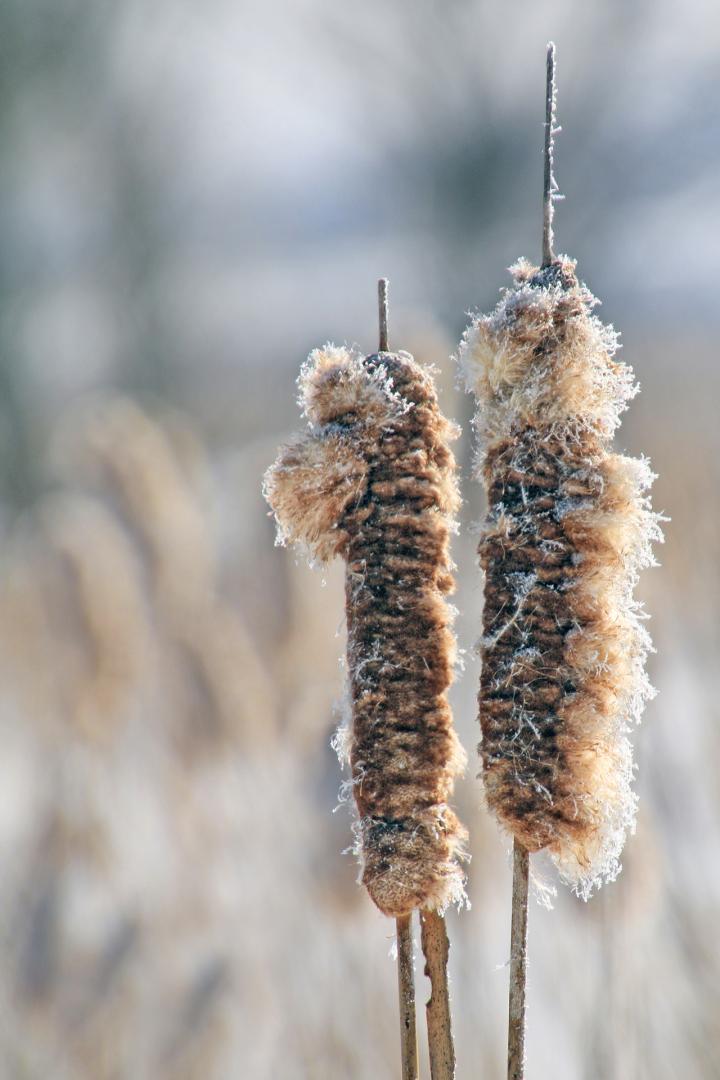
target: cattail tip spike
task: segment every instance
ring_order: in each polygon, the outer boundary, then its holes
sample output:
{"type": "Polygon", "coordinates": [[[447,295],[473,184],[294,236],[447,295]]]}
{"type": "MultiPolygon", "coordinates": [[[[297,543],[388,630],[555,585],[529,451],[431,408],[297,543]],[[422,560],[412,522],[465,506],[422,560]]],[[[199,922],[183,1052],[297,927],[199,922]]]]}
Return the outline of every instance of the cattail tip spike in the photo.
{"type": "Polygon", "coordinates": [[[544,157],[543,218],[542,267],[550,266],[555,260],[553,227],[554,203],[558,198],[558,188],[554,174],[554,137],[561,130],[556,122],[557,89],[555,75],[555,45],[550,41],[547,46],[546,75],[546,103],[544,157]]]}
{"type": "Polygon", "coordinates": [[[378,282],[379,333],[379,352],[387,352],[389,347],[388,344],[388,289],[389,283],[387,278],[381,278],[378,282]]]}

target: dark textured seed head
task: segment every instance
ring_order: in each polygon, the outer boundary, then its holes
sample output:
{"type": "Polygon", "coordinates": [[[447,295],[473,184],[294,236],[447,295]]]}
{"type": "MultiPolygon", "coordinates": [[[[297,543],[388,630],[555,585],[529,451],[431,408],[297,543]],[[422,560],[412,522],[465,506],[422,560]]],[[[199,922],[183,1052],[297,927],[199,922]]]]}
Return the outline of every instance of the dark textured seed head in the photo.
{"type": "Polygon", "coordinates": [[[359,817],[358,836],[364,883],[379,909],[395,917],[419,907],[441,908],[463,896],[463,876],[459,863],[465,832],[449,805],[455,776],[463,770],[464,756],[454,732],[446,692],[451,681],[455,644],[446,595],[453,587],[448,541],[458,500],[450,441],[455,431],[440,413],[432,380],[407,353],[384,353],[363,357],[344,349],[328,348],[314,352],[300,375],[301,398],[311,430],[285,448],[266,476],[265,493],[276,515],[281,539],[304,543],[321,562],[339,553],[346,559],[347,648],[351,718],[349,753],[353,789],[359,817]]]}
{"type": "Polygon", "coordinates": [[[612,453],[611,441],[621,413],[636,390],[631,369],[615,360],[616,335],[591,313],[596,301],[578,281],[572,261],[562,258],[541,270],[522,260],[513,270],[515,281],[492,314],[475,319],[464,336],[459,355],[469,387],[479,402],[476,423],[480,444],[476,473],[488,492],[488,511],[478,548],[485,581],[479,708],[483,737],[480,749],[487,800],[502,824],[530,851],[548,848],[564,877],[585,897],[596,883],[616,877],[626,831],[634,822],[636,799],[631,789],[633,768],[628,732],[651,692],[643,667],[650,643],[632,592],[640,568],[653,562],[649,544],[662,536],[645,492],[653,479],[647,462],[612,453]]]}

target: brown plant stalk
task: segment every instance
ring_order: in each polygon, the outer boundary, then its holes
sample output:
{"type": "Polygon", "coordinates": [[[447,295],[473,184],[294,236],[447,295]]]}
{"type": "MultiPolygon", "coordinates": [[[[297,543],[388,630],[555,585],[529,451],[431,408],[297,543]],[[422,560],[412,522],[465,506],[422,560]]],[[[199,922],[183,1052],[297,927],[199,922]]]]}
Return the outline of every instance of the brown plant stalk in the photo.
{"type": "Polygon", "coordinates": [[[436,911],[424,910],[420,912],[422,949],[425,957],[425,974],[431,981],[431,995],[426,1004],[426,1015],[431,1074],[432,1080],[452,1080],[455,1075],[455,1054],[452,1033],[448,973],[448,962],[450,945],[444,916],[436,911]]]}
{"type": "Polygon", "coordinates": [[[414,972],[414,953],[412,931],[412,913],[396,918],[396,936],[401,1054],[401,1080],[418,1080],[418,1050],[416,1024],[414,972]]]}

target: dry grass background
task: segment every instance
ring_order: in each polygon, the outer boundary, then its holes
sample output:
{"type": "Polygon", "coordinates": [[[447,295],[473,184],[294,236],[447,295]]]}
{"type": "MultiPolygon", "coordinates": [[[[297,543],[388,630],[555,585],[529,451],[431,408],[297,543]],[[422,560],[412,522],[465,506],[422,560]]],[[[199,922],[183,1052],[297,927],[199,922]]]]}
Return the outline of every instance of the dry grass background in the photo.
{"type": "MultiPolygon", "coordinates": [[[[534,1076],[637,1078],[719,1077],[720,958],[716,930],[720,892],[720,751],[717,685],[720,519],[716,274],[719,251],[705,222],[720,160],[712,143],[712,49],[720,34],[711,5],[691,3],[680,35],[671,4],[607,5],[600,14],[550,2],[525,13],[522,35],[493,4],[392,9],[385,46],[377,43],[375,2],[350,16],[312,0],[273,24],[259,7],[212,4],[212,19],[185,4],[85,4],[5,5],[0,126],[7,165],[0,183],[1,506],[0,609],[0,917],[0,1073],[9,1080],[391,1077],[397,1059],[392,928],[355,883],[348,810],[335,810],[341,776],[329,744],[342,682],[342,567],[314,573],[274,545],[259,478],[296,420],[294,376],[308,348],[331,336],[374,346],[374,279],[386,271],[393,281],[393,341],[442,368],[442,410],[463,423],[463,530],[454,545],[465,673],[452,691],[459,734],[473,761],[480,591],[471,527],[483,511],[468,459],[470,402],[455,389],[449,360],[471,304],[488,308],[512,258],[536,252],[544,45],[551,32],[559,44],[561,108],[559,248],[580,255],[580,270],[618,326],[644,389],[623,424],[622,449],[648,453],[658,474],[654,504],[672,515],[659,569],[641,581],[657,650],[650,671],[659,692],[635,738],[641,800],[637,834],[628,841],[621,878],[586,905],[561,890],[553,912],[531,906],[529,1054],[534,1076]],[[594,57],[601,40],[617,74],[611,87],[594,57]],[[669,108],[664,78],[670,58],[678,84],[669,108]],[[372,72],[386,75],[381,122],[372,72]]],[[[472,763],[456,801],[471,834],[470,912],[449,914],[459,1076],[503,1074],[510,848],[484,810],[472,763]]]]}

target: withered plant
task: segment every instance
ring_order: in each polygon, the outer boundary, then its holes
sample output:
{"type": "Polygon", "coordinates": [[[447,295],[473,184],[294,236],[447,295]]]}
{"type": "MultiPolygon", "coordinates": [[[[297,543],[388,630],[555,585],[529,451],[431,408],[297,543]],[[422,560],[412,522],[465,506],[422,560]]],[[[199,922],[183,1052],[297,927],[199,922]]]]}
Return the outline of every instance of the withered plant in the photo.
{"type": "Polygon", "coordinates": [[[515,840],[508,1076],[523,1076],[528,875],[529,853],[547,849],[565,880],[585,899],[596,885],[615,879],[627,830],[633,827],[636,808],[629,732],[651,691],[643,666],[650,644],[633,591],[640,568],[652,564],[651,541],[662,538],[646,492],[653,479],[648,462],[612,452],[612,439],[623,411],[638,389],[630,367],[616,359],[617,335],[592,313],[597,301],[577,277],[573,260],[553,253],[553,143],[555,128],[554,45],[548,46],[543,248],[540,268],[522,259],[511,270],[514,281],[492,314],[475,318],[462,339],[459,358],[469,390],[477,397],[478,476],[489,502],[478,551],[485,576],[479,705],[483,777],[488,805],[515,840]]]}
{"type": "Polygon", "coordinates": [[[432,378],[408,353],[388,351],[386,281],[380,281],[380,351],[367,357],[347,348],[326,347],[312,352],[299,377],[300,402],[309,422],[307,431],[283,447],[265,479],[265,494],[277,518],[280,540],[302,544],[315,561],[324,562],[339,554],[346,562],[347,663],[350,722],[338,744],[349,759],[352,789],[357,809],[357,846],[365,887],[379,910],[397,920],[404,1077],[417,1076],[412,961],[411,915],[419,909],[433,992],[427,1013],[433,1078],[453,1077],[454,1067],[446,977],[447,939],[442,912],[464,895],[461,861],[465,832],[449,804],[455,778],[464,768],[464,755],[454,731],[446,693],[451,681],[455,651],[451,609],[445,599],[454,586],[448,543],[458,502],[454,460],[449,443],[457,431],[441,414],[432,378]]]}

